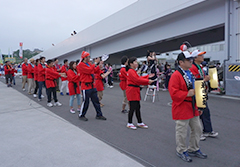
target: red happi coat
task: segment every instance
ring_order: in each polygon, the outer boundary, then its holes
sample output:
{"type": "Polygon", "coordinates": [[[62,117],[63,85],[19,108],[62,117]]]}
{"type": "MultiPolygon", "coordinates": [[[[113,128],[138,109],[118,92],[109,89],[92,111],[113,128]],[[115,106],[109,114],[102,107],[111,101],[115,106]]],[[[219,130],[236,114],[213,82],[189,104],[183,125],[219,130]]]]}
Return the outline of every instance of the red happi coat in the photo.
{"type": "Polygon", "coordinates": [[[14,78],[15,74],[16,72],[17,74],[17,70],[13,68],[12,67],[11,73],[14,78]]]}
{"type": "Polygon", "coordinates": [[[96,72],[94,76],[95,80],[95,83],[94,84],[98,92],[99,91],[103,91],[104,89],[104,85],[102,79],[103,79],[101,75],[103,74],[103,71],[100,70],[96,72]]]}
{"type": "Polygon", "coordinates": [[[71,96],[76,94],[80,94],[79,80],[80,76],[79,76],[76,71],[76,74],[73,70],[69,69],[67,72],[67,78],[69,82],[68,81],[69,95],[71,96]]]}
{"type": "Polygon", "coordinates": [[[39,63],[38,66],[38,82],[43,81],[45,81],[45,69],[47,68],[43,68],[41,63],[39,63]]]}
{"type": "Polygon", "coordinates": [[[27,68],[28,70],[27,78],[31,79],[34,78],[34,69],[30,63],[29,63],[27,68]]]}
{"type": "Polygon", "coordinates": [[[197,108],[195,104],[195,110],[193,113],[192,101],[192,97],[187,97],[188,91],[188,89],[185,81],[183,77],[179,71],[175,71],[172,75],[170,81],[169,80],[169,85],[168,87],[170,95],[172,99],[172,116],[173,120],[185,120],[193,118],[195,116],[199,116],[199,113],[197,108]]]}
{"type": "Polygon", "coordinates": [[[86,63],[82,62],[77,66],[77,70],[80,74],[81,90],[86,90],[90,89],[95,88],[94,85],[94,73],[96,73],[101,70],[100,69],[99,66],[95,67],[95,64],[90,64],[89,62],[89,67],[86,63]]]}
{"type": "Polygon", "coordinates": [[[120,84],[119,85],[122,90],[126,90],[127,84],[127,74],[125,66],[124,68],[123,66],[120,70],[119,76],[120,80],[120,84]]]}
{"type": "Polygon", "coordinates": [[[38,67],[39,66],[35,65],[34,70],[34,80],[37,81],[38,79],[38,67]]]}
{"type": "Polygon", "coordinates": [[[204,78],[205,74],[203,69],[201,64],[200,66],[201,68],[203,73],[203,77],[201,77],[198,67],[196,65],[192,64],[192,67],[189,69],[195,77],[196,78],[204,78]]]}
{"type": "Polygon", "coordinates": [[[46,76],[45,85],[46,83],[46,88],[56,87],[57,85],[56,81],[54,80],[60,77],[59,73],[54,70],[53,67],[47,67],[45,70],[46,76]]]}
{"type": "Polygon", "coordinates": [[[5,65],[4,68],[5,75],[10,74],[11,74],[12,68],[10,65],[5,65]]]}
{"type": "Polygon", "coordinates": [[[22,66],[22,76],[27,76],[28,72],[27,64],[23,63],[22,66]]]}
{"type": "Polygon", "coordinates": [[[141,100],[140,93],[140,87],[136,87],[130,86],[128,85],[134,85],[138,86],[142,85],[146,85],[150,84],[147,82],[149,82],[148,75],[143,77],[140,77],[134,69],[129,69],[127,72],[127,81],[126,94],[128,101],[139,101],[141,100]]]}
{"type": "MultiPolygon", "coordinates": [[[[67,75],[68,67],[69,66],[64,65],[61,67],[61,73],[66,73],[67,75]]],[[[64,81],[69,80],[67,78],[63,77],[61,77],[61,80],[64,81]]]]}

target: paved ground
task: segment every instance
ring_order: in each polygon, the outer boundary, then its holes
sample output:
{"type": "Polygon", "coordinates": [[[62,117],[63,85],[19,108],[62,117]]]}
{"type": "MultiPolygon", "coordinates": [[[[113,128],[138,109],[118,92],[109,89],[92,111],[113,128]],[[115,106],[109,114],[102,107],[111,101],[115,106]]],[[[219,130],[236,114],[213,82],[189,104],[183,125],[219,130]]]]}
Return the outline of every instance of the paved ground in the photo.
{"type": "MultiPolygon", "coordinates": [[[[103,102],[106,105],[102,108],[103,114],[107,117],[108,121],[100,121],[95,119],[95,112],[91,103],[86,117],[90,120],[87,122],[79,121],[77,114],[70,114],[68,105],[69,101],[69,96],[58,96],[59,101],[64,105],[61,107],[47,108],[53,113],[57,115],[72,124],[120,151],[125,154],[134,159],[145,166],[186,166],[190,165],[199,166],[224,166],[239,167],[240,165],[239,151],[240,143],[240,135],[239,131],[240,123],[240,99],[231,100],[215,95],[211,95],[209,99],[209,106],[211,111],[213,127],[215,131],[219,132],[219,138],[209,138],[205,141],[201,141],[201,150],[208,155],[208,159],[202,160],[203,159],[193,158],[193,163],[186,163],[179,159],[175,154],[175,139],[174,132],[175,124],[171,117],[171,108],[168,104],[171,100],[168,92],[158,92],[158,96],[155,103],[151,103],[150,98],[145,102],[141,100],[141,107],[143,122],[149,126],[149,129],[143,129],[131,130],[126,128],[127,118],[127,114],[120,114],[122,97],[122,93],[116,82],[114,89],[105,88],[103,102]]],[[[36,99],[21,90],[20,84],[17,84],[14,88],[32,100],[37,101],[36,99]]],[[[37,103],[46,108],[46,98],[42,101],[37,103]]],[[[69,138],[74,140],[74,132],[73,135],[69,134],[69,138]]],[[[146,91],[144,88],[142,91],[142,98],[146,91]]],[[[19,78],[16,83],[20,83],[19,78]]],[[[130,165],[134,167],[139,165],[130,165]]],[[[54,140],[58,140],[57,136],[54,140]]],[[[136,122],[135,117],[133,122],[136,122]]]]}
{"type": "Polygon", "coordinates": [[[6,88],[4,84],[0,81],[0,90],[1,94],[0,111],[0,167],[60,167],[99,166],[108,167],[117,166],[121,167],[130,166],[142,166],[141,164],[122,153],[118,150],[110,146],[68,122],[22,94],[11,88],[6,88]]]}

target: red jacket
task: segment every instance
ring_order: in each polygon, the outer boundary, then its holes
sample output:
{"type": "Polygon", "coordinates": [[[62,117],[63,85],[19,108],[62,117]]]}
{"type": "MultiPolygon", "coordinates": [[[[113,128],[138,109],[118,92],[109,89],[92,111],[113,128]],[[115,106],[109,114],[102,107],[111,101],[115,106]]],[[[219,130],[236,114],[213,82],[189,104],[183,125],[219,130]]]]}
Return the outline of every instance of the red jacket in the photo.
{"type": "Polygon", "coordinates": [[[95,80],[95,83],[94,83],[97,90],[98,91],[103,91],[104,89],[104,85],[102,79],[103,79],[101,75],[103,74],[103,71],[100,70],[96,72],[94,76],[95,80]]]}
{"type": "Polygon", "coordinates": [[[70,68],[67,72],[67,78],[69,82],[68,81],[69,95],[72,96],[70,95],[80,94],[79,80],[80,76],[72,70],[70,68]]]}
{"type": "Polygon", "coordinates": [[[186,83],[179,71],[175,71],[172,75],[170,79],[168,88],[169,90],[170,95],[172,99],[172,116],[173,120],[185,120],[193,118],[195,116],[199,116],[199,113],[195,104],[195,112],[193,113],[192,101],[192,97],[187,97],[188,91],[186,83]]]}
{"type": "Polygon", "coordinates": [[[38,66],[35,65],[34,70],[34,80],[37,81],[38,79],[38,66]]]}
{"type": "Polygon", "coordinates": [[[29,63],[27,68],[28,70],[27,78],[31,79],[34,78],[34,67],[31,67],[33,66],[29,63]]]}
{"type": "Polygon", "coordinates": [[[40,62],[38,65],[38,82],[43,81],[45,81],[45,69],[47,68],[43,68],[42,64],[40,62]]]}
{"type": "MultiPolygon", "coordinates": [[[[198,67],[196,65],[192,64],[192,67],[189,69],[195,77],[196,78],[203,78],[205,77],[201,77],[198,67]]],[[[205,76],[204,71],[202,68],[202,65],[199,66],[201,67],[203,74],[203,76],[205,76]]]]}
{"type": "MultiPolygon", "coordinates": [[[[69,66],[64,65],[61,67],[61,73],[66,73],[67,75],[68,67],[69,66]]],[[[69,80],[67,78],[63,77],[61,77],[61,80],[64,81],[69,80]]]]}
{"type": "Polygon", "coordinates": [[[24,63],[22,65],[22,76],[27,76],[28,70],[27,66],[29,65],[24,63]]]}
{"type": "Polygon", "coordinates": [[[124,68],[123,66],[120,70],[119,76],[120,80],[120,84],[119,85],[122,90],[126,90],[127,84],[127,74],[125,66],[124,68]]]}
{"type": "Polygon", "coordinates": [[[16,72],[17,74],[17,70],[13,68],[12,67],[11,73],[14,78],[15,74],[16,72]]]}
{"type": "Polygon", "coordinates": [[[95,67],[95,65],[89,63],[89,67],[86,63],[82,62],[77,66],[77,70],[80,72],[80,76],[81,88],[82,90],[86,90],[94,88],[94,73],[96,73],[100,70],[99,66],[95,67]]]}
{"type": "Polygon", "coordinates": [[[46,82],[45,80],[46,88],[56,87],[57,85],[55,79],[59,78],[60,77],[59,73],[55,71],[52,67],[49,67],[45,69],[46,77],[46,82]]]}
{"type": "Polygon", "coordinates": [[[7,74],[11,74],[12,68],[12,66],[10,65],[5,65],[4,68],[5,76],[7,74]]]}
{"type": "Polygon", "coordinates": [[[137,86],[144,85],[148,85],[149,83],[148,84],[149,78],[148,80],[148,75],[143,77],[140,77],[134,69],[129,69],[127,73],[127,81],[126,94],[128,101],[139,101],[141,100],[140,93],[140,87],[136,87],[130,86],[128,85],[133,85],[137,86]]]}

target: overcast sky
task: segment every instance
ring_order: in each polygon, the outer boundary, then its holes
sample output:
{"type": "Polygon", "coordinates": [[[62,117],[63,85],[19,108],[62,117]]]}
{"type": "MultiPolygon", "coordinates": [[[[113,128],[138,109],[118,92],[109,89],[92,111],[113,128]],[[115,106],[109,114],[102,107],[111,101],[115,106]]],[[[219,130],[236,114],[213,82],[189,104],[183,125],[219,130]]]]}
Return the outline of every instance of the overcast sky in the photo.
{"type": "Polygon", "coordinates": [[[46,50],[52,46],[52,44],[56,44],[68,38],[73,30],[79,32],[84,29],[116,12],[137,1],[138,0],[0,0],[0,49],[3,54],[8,54],[8,50],[15,51],[19,49],[19,43],[23,41],[23,49],[28,49],[32,50],[36,48],[46,50]]]}

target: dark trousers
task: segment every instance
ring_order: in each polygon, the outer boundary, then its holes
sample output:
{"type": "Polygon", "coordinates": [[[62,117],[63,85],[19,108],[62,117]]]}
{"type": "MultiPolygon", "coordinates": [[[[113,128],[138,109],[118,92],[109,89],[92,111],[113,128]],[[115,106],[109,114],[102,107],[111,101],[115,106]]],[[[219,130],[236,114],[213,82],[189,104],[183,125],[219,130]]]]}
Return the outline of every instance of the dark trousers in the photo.
{"type": "MultiPolygon", "coordinates": [[[[157,77],[157,75],[155,74],[156,75],[148,79],[155,80],[157,77]]],[[[156,86],[157,82],[157,81],[154,82],[149,85],[153,85],[156,86]]]]}
{"type": "Polygon", "coordinates": [[[129,101],[130,105],[130,110],[128,114],[128,123],[132,123],[133,115],[135,111],[136,115],[138,123],[142,123],[141,115],[140,110],[140,101],[129,101]]]}
{"type": "Polygon", "coordinates": [[[56,81],[57,82],[56,91],[60,91],[59,86],[59,78],[57,78],[56,81]]]}
{"type": "Polygon", "coordinates": [[[112,78],[109,74],[108,79],[108,84],[109,86],[113,85],[112,80],[112,78]]]}
{"type": "MultiPolygon", "coordinates": [[[[45,81],[41,81],[39,82],[38,83],[39,88],[38,93],[38,99],[41,99],[42,92],[42,88],[45,87],[46,89],[45,81]]],[[[46,90],[46,96],[47,94],[47,88],[46,90]]]]}
{"type": "Polygon", "coordinates": [[[53,95],[54,101],[57,102],[58,101],[57,98],[56,91],[56,87],[49,87],[51,88],[47,88],[47,91],[48,103],[50,103],[52,99],[52,97],[51,97],[53,93],[53,95]]]}
{"type": "Polygon", "coordinates": [[[165,88],[168,89],[168,87],[169,81],[171,76],[166,75],[168,76],[166,76],[165,84],[165,88]]]}
{"type": "Polygon", "coordinates": [[[35,87],[34,94],[38,94],[37,93],[39,87],[38,82],[39,81],[35,80],[35,87]]]}
{"type": "Polygon", "coordinates": [[[5,75],[6,83],[7,85],[9,81],[10,79],[10,84],[12,84],[12,74],[7,74],[5,75]]]}
{"type": "Polygon", "coordinates": [[[83,100],[81,107],[80,113],[79,116],[85,116],[86,113],[88,109],[89,105],[89,99],[90,97],[93,104],[97,114],[97,116],[102,116],[101,108],[100,107],[100,103],[97,95],[97,91],[95,87],[94,89],[82,90],[83,100]]]}
{"type": "Polygon", "coordinates": [[[202,121],[203,125],[203,132],[211,132],[213,131],[211,121],[210,115],[210,111],[208,107],[208,105],[206,102],[206,107],[203,111],[203,113],[200,117],[202,121]]]}

